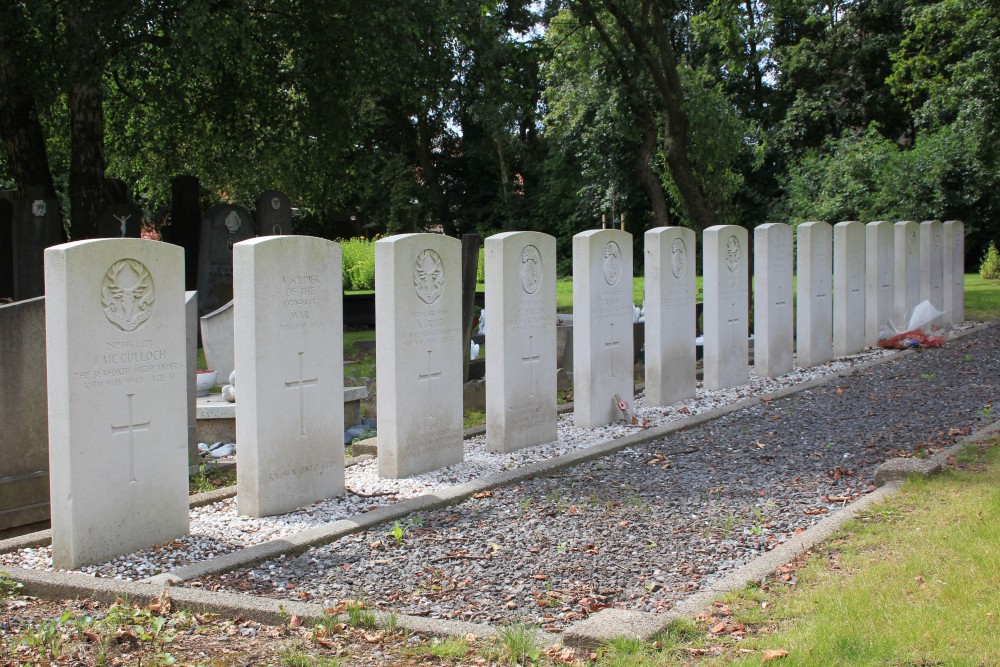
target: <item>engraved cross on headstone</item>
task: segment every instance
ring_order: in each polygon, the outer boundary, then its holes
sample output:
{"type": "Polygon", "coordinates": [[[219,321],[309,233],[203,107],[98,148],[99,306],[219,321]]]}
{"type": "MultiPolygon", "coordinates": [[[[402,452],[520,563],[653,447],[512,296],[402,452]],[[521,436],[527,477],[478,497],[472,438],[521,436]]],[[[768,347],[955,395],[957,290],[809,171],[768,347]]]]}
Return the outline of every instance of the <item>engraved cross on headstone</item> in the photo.
{"type": "Polygon", "coordinates": [[[533,375],[533,364],[540,361],[540,354],[533,354],[533,335],[529,337],[529,355],[521,357],[523,363],[528,364],[529,368],[530,388],[530,397],[534,399],[534,387],[535,387],[533,375]]]}
{"type": "Polygon", "coordinates": [[[299,433],[300,437],[305,437],[307,434],[304,421],[304,395],[305,387],[318,386],[318,377],[307,379],[304,378],[304,352],[299,352],[299,369],[298,380],[284,382],[286,389],[293,389],[298,390],[299,394],[300,411],[300,429],[299,433]]]}
{"type": "Polygon", "coordinates": [[[615,352],[615,348],[620,347],[620,340],[615,340],[614,331],[614,324],[610,323],[611,331],[610,340],[605,342],[604,345],[606,349],[610,348],[611,358],[611,374],[612,378],[615,378],[614,366],[615,352]]]}
{"type": "Polygon", "coordinates": [[[730,313],[727,322],[732,328],[732,333],[730,342],[731,346],[737,344],[739,340],[739,329],[738,329],[741,319],[737,313],[737,308],[735,303],[731,301],[730,308],[730,313]]]}
{"type": "Polygon", "coordinates": [[[136,423],[134,415],[134,394],[128,394],[128,424],[117,426],[111,425],[112,437],[127,432],[129,440],[130,472],[130,483],[136,482],[135,472],[134,449],[134,434],[137,432],[150,430],[151,419],[144,422],[136,423]]]}
{"type": "Polygon", "coordinates": [[[428,421],[433,421],[433,415],[431,411],[432,400],[431,399],[431,384],[433,380],[440,379],[442,375],[441,371],[432,371],[433,364],[432,359],[432,350],[428,350],[428,372],[425,374],[418,373],[418,381],[421,382],[427,381],[428,385],[428,421]]]}

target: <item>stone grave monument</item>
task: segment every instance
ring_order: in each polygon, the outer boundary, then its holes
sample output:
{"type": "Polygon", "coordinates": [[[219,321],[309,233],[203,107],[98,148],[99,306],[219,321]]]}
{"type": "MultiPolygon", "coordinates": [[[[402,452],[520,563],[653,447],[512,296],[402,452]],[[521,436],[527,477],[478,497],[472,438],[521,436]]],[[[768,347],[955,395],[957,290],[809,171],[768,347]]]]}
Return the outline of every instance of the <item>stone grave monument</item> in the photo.
{"type": "Polygon", "coordinates": [[[183,249],[170,244],[140,239],[82,240],[45,250],[46,321],[49,451],[53,566],[72,569],[180,537],[188,531],[188,421],[183,270],[183,249]]]}
{"type": "Polygon", "coordinates": [[[387,478],[404,478],[437,469],[463,461],[463,389],[462,366],[463,345],[461,327],[461,241],[444,235],[420,233],[392,236],[376,241],[376,325],[378,444],[379,474],[387,478]]]}
{"type": "Polygon", "coordinates": [[[201,236],[199,246],[198,281],[199,305],[199,313],[203,315],[214,311],[233,299],[233,279],[232,248],[237,243],[256,236],[254,223],[249,213],[242,207],[225,204],[212,206],[207,212],[201,226],[201,236]]]}
{"type": "Polygon", "coordinates": [[[920,301],[920,255],[919,224],[913,221],[899,221],[894,225],[894,283],[895,287],[893,324],[902,332],[906,329],[913,309],[920,301]]]}
{"type": "Polygon", "coordinates": [[[944,290],[943,299],[945,314],[945,323],[960,323],[964,321],[964,224],[960,221],[953,220],[944,222],[942,228],[943,242],[943,282],[944,290]]]}
{"type": "Polygon", "coordinates": [[[217,371],[219,384],[226,384],[230,375],[235,368],[234,317],[234,301],[229,301],[224,305],[200,318],[200,328],[202,344],[208,369],[217,371]]]}
{"type": "Polygon", "coordinates": [[[747,229],[732,225],[716,225],[706,229],[703,234],[704,353],[703,358],[703,384],[706,389],[716,390],[748,383],[748,331],[748,295],[747,229]]]}
{"type": "Polygon", "coordinates": [[[832,229],[828,223],[818,221],[799,224],[797,228],[797,278],[796,363],[800,369],[822,364],[832,358],[832,229]]]}
{"type": "Polygon", "coordinates": [[[58,201],[53,199],[16,200],[13,210],[14,298],[20,300],[45,295],[44,278],[43,255],[45,248],[61,243],[65,239],[60,217],[58,201]]]}
{"type": "Polygon", "coordinates": [[[13,210],[13,202],[0,194],[0,299],[8,298],[13,300],[14,296],[13,210]]]}
{"type": "MultiPolygon", "coordinates": [[[[920,301],[929,301],[934,308],[940,311],[944,311],[944,299],[943,276],[944,268],[943,227],[941,221],[925,221],[920,224],[920,251],[921,259],[920,282],[920,301]]],[[[943,322],[942,316],[934,319],[933,324],[940,326],[943,322]]]]}
{"type": "Polygon", "coordinates": [[[0,304],[0,424],[2,428],[3,455],[0,459],[0,530],[48,520],[49,514],[49,479],[48,428],[45,368],[45,300],[43,296],[10,304],[0,304]]]}
{"type": "Polygon", "coordinates": [[[754,374],[765,377],[777,377],[792,371],[793,367],[794,332],[793,309],[793,231],[790,225],[779,223],[765,223],[754,228],[754,374]]]}
{"type": "Polygon", "coordinates": [[[886,327],[893,318],[894,290],[894,268],[893,223],[886,221],[877,221],[866,224],[865,279],[866,288],[865,307],[865,346],[873,346],[877,344],[881,330],[886,327]]]}
{"type": "Polygon", "coordinates": [[[305,236],[257,237],[234,246],[235,355],[239,374],[239,398],[236,403],[237,479],[238,513],[257,517],[283,513],[344,492],[343,405],[343,345],[341,248],[336,242],[305,236]]]}
{"type": "Polygon", "coordinates": [[[858,353],[865,348],[866,260],[866,235],[864,223],[857,221],[848,221],[835,224],[833,231],[833,355],[839,357],[858,353]]]}
{"type": "Polygon", "coordinates": [[[271,190],[263,193],[256,201],[254,215],[258,234],[262,236],[273,235],[292,235],[292,209],[290,200],[286,195],[278,191],[271,190]]]}
{"type": "Polygon", "coordinates": [[[498,234],[485,239],[485,248],[486,310],[490,315],[489,352],[486,358],[486,445],[490,452],[507,452],[557,440],[556,351],[556,243],[554,237],[538,232],[524,231],[498,234]]]}
{"type": "Polygon", "coordinates": [[[681,227],[658,227],[644,232],[645,316],[645,397],[647,406],[666,406],[696,396],[696,308],[695,304],[696,238],[694,231],[681,227]]]}
{"type": "Polygon", "coordinates": [[[625,402],[627,409],[631,410],[634,393],[632,234],[618,230],[608,229],[586,231],[573,236],[573,298],[574,422],[577,427],[594,428],[622,419],[623,415],[616,401],[616,397],[625,402]]]}

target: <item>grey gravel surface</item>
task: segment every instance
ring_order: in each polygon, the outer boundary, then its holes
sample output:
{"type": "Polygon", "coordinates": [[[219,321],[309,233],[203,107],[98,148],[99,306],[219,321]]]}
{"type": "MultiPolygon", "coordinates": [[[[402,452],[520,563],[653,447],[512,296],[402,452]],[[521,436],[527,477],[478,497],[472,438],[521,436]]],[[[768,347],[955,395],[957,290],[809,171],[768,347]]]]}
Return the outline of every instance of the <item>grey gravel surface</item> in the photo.
{"type": "Polygon", "coordinates": [[[1000,380],[1000,326],[950,342],[945,348],[922,351],[779,400],[761,403],[664,439],[509,488],[498,489],[448,509],[415,515],[395,525],[351,536],[296,556],[269,561],[252,568],[190,582],[185,585],[336,605],[344,599],[362,599],[371,606],[402,613],[485,623],[530,622],[556,632],[606,606],[657,612],[670,609],[674,602],[803,530],[829,512],[872,490],[875,467],[888,458],[932,454],[991,419],[1000,380]]]}

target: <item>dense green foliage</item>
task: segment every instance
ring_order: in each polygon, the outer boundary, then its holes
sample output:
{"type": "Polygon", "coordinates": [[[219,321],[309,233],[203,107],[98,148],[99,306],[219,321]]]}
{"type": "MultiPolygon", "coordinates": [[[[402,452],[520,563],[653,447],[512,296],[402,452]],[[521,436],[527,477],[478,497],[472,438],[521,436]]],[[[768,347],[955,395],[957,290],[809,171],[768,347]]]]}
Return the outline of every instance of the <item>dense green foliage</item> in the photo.
{"type": "MultiPolygon", "coordinates": [[[[231,201],[250,206],[263,189],[283,189],[299,209],[298,230],[328,237],[383,234],[438,228],[451,235],[534,228],[558,236],[560,257],[569,258],[570,236],[607,218],[636,234],[657,224],[754,226],[766,221],[912,219],[965,220],[972,262],[1000,232],[1000,95],[1000,16],[983,0],[668,0],[447,0],[360,4],[339,0],[193,0],[165,5],[136,0],[88,0],[82,3],[0,0],[0,186],[62,196],[75,239],[93,235],[95,214],[115,196],[104,177],[119,178],[157,224],[168,215],[171,177],[185,173],[199,176],[204,202],[231,201]]],[[[367,270],[346,267],[345,278],[365,283],[367,270]]]]}

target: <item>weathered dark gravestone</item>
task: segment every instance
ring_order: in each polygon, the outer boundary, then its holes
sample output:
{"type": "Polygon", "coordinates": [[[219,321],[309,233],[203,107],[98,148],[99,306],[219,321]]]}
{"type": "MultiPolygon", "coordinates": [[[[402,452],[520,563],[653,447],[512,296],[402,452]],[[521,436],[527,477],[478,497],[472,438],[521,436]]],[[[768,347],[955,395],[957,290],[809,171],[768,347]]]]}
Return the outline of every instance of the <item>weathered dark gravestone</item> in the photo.
{"type": "Polygon", "coordinates": [[[98,224],[98,236],[102,238],[140,238],[141,233],[142,213],[140,209],[133,204],[125,203],[115,203],[106,208],[98,224]]]}
{"type": "Polygon", "coordinates": [[[292,235],[292,229],[291,221],[292,217],[291,203],[288,197],[279,191],[265,191],[256,202],[254,215],[259,236],[278,235],[292,235]]]}
{"type": "Polygon", "coordinates": [[[49,516],[47,389],[44,298],[40,297],[8,305],[0,305],[0,443],[0,531],[47,520],[49,516]]]}
{"type": "Polygon", "coordinates": [[[233,205],[222,204],[211,207],[202,222],[199,254],[198,287],[199,315],[212,312],[233,299],[233,277],[232,248],[235,243],[255,237],[255,226],[252,218],[245,208],[233,205]]]}
{"type": "Polygon", "coordinates": [[[4,197],[4,193],[0,193],[0,299],[14,298],[13,279],[14,266],[13,243],[13,205],[11,200],[4,197]]]}
{"type": "Polygon", "coordinates": [[[197,290],[199,249],[201,222],[201,213],[199,199],[200,185],[197,177],[182,175],[174,178],[171,182],[171,203],[170,224],[162,227],[162,240],[183,247],[185,251],[185,285],[187,290],[197,290]]]}
{"type": "Polygon", "coordinates": [[[15,299],[21,300],[43,295],[45,290],[43,264],[43,255],[45,248],[62,243],[64,236],[59,212],[58,201],[54,199],[17,200],[13,208],[14,289],[15,299]]]}

